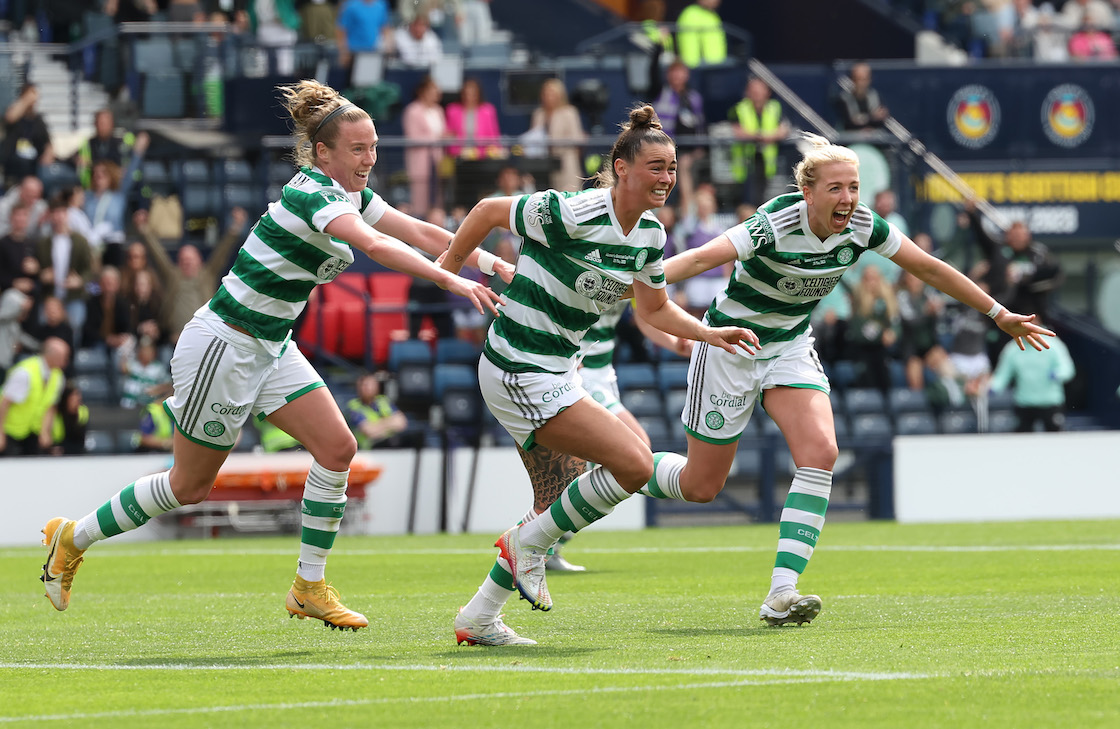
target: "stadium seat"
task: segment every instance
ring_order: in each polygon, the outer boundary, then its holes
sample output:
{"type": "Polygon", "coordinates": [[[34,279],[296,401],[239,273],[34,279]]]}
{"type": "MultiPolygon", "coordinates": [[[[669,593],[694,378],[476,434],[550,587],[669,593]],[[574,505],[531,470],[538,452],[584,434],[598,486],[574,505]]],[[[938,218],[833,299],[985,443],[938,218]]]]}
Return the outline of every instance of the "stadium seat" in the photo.
{"type": "Polygon", "coordinates": [[[652,364],[646,363],[627,363],[618,365],[615,369],[618,379],[619,390],[648,388],[653,389],[658,386],[656,375],[652,364]]]}
{"type": "Polygon", "coordinates": [[[445,388],[440,401],[443,408],[444,422],[445,427],[477,429],[481,426],[483,405],[480,392],[477,387],[469,387],[455,386],[445,388]]]}
{"type": "Polygon", "coordinates": [[[136,38],[132,43],[133,58],[132,67],[148,73],[169,72],[174,70],[175,62],[173,46],[168,42],[166,37],[136,38]]]}
{"type": "Polygon", "coordinates": [[[251,166],[246,160],[238,158],[230,158],[223,160],[220,164],[220,168],[221,176],[226,184],[237,183],[251,183],[255,181],[251,166]]]}
{"type": "Polygon", "coordinates": [[[640,419],[646,417],[663,417],[664,407],[661,391],[657,389],[628,389],[621,392],[620,398],[623,405],[631,414],[640,419]]]}
{"type": "Polygon", "coordinates": [[[998,391],[993,390],[988,392],[988,408],[991,410],[1011,410],[1015,408],[1014,393],[1009,389],[998,391]]]}
{"type": "Polygon", "coordinates": [[[392,342],[389,346],[387,368],[392,372],[397,372],[404,363],[421,364],[430,368],[434,364],[431,347],[425,342],[418,340],[403,340],[392,342]]]}
{"type": "Polygon", "coordinates": [[[886,412],[885,402],[882,392],[873,388],[850,388],[844,392],[845,411],[851,416],[867,413],[882,413],[886,412]]]}
{"type": "Polygon", "coordinates": [[[456,388],[478,390],[477,372],[475,368],[469,365],[451,364],[440,364],[435,366],[433,375],[434,393],[437,400],[442,399],[446,391],[456,388]]]}
{"type": "Polygon", "coordinates": [[[319,290],[313,291],[295,337],[298,345],[307,352],[313,352],[316,348],[335,355],[338,346],[340,326],[339,304],[335,303],[323,303],[319,290]]]}
{"type": "Polygon", "coordinates": [[[930,412],[930,406],[924,391],[896,387],[891,389],[888,395],[888,404],[890,412],[896,416],[903,413],[920,412],[930,412]]]}
{"type": "Polygon", "coordinates": [[[116,432],[116,448],[118,453],[129,453],[135,450],[139,444],[140,434],[138,430],[134,429],[125,429],[116,432]]]}
{"type": "Polygon", "coordinates": [[[938,433],[938,426],[937,421],[933,414],[928,412],[907,412],[897,415],[895,431],[899,435],[930,435],[938,433]]]}
{"type": "Polygon", "coordinates": [[[367,347],[367,297],[364,273],[342,272],[330,283],[321,287],[325,303],[337,305],[339,312],[339,341],[337,351],[340,356],[352,359],[360,359],[364,357],[367,347]]]}
{"type": "Polygon", "coordinates": [[[435,342],[435,360],[437,364],[460,364],[477,365],[481,353],[480,349],[473,344],[464,340],[449,338],[441,338],[435,342]]]}
{"type": "Polygon", "coordinates": [[[182,184],[200,183],[201,184],[212,184],[217,181],[211,170],[210,166],[206,161],[199,159],[188,159],[177,165],[176,171],[179,179],[182,184]]]}
{"type": "Polygon", "coordinates": [[[93,454],[111,454],[117,452],[117,443],[112,432],[101,430],[88,430],[86,434],[85,443],[85,448],[88,453],[93,454]]]}
{"type": "Polygon", "coordinates": [[[683,389],[687,388],[687,375],[689,366],[687,361],[677,361],[673,362],[663,362],[658,365],[657,375],[658,379],[658,385],[664,393],[676,389],[683,389]]]}
{"type": "Polygon", "coordinates": [[[110,359],[105,349],[101,347],[90,347],[77,349],[73,359],[74,373],[79,374],[109,374],[111,367],[110,359]]]}
{"type": "Polygon", "coordinates": [[[281,160],[271,162],[268,167],[268,182],[276,184],[283,185],[290,181],[296,171],[292,164],[286,161],[281,160]]]}
{"type": "Polygon", "coordinates": [[[839,439],[847,438],[851,435],[851,431],[848,420],[845,416],[834,414],[834,429],[836,437],[839,439]]]}
{"type": "Polygon", "coordinates": [[[941,433],[950,434],[976,433],[978,429],[976,414],[971,411],[960,410],[943,413],[939,419],[941,433]]]}
{"type": "Polygon", "coordinates": [[[223,185],[222,192],[222,198],[223,208],[227,211],[235,207],[240,207],[245,209],[252,219],[264,209],[266,203],[260,188],[254,185],[238,183],[223,185]]]}
{"type": "Polygon", "coordinates": [[[388,357],[388,369],[396,375],[399,403],[404,410],[411,412],[422,411],[431,405],[434,399],[433,363],[431,349],[427,343],[417,340],[391,341],[388,357]]]}
{"type": "Polygon", "coordinates": [[[117,398],[107,373],[97,374],[88,374],[77,374],[73,379],[74,384],[81,390],[84,402],[91,405],[107,405],[114,404],[117,398]]]}
{"type": "Polygon", "coordinates": [[[751,419],[757,421],[756,426],[758,435],[765,436],[776,435],[780,437],[782,434],[780,429],[771,417],[760,407],[756,407],[751,419]]]}
{"type": "Polygon", "coordinates": [[[165,162],[157,159],[145,159],[141,164],[141,181],[144,186],[150,189],[153,194],[168,195],[177,190],[176,186],[165,162]]]}
{"type": "Polygon", "coordinates": [[[183,74],[177,71],[145,72],[143,79],[141,95],[141,115],[145,117],[158,118],[181,118],[185,116],[186,108],[186,86],[183,74]]]}
{"type": "Polygon", "coordinates": [[[219,190],[208,184],[202,183],[188,183],[182,187],[181,202],[184,216],[189,219],[216,216],[221,207],[221,202],[219,190]]]}
{"type": "Polygon", "coordinates": [[[1018,425],[1018,418],[1013,410],[1005,409],[999,409],[997,410],[990,410],[988,416],[988,431],[994,433],[1006,433],[1015,432],[1018,425]]]}
{"type": "Polygon", "coordinates": [[[851,417],[851,436],[860,441],[870,438],[888,438],[894,433],[890,420],[884,413],[861,413],[851,417]]]}
{"type": "Polygon", "coordinates": [[[826,367],[826,372],[831,384],[834,389],[843,390],[849,387],[856,378],[855,366],[851,361],[845,360],[840,360],[835,362],[830,366],[826,367]]]}
{"type": "Polygon", "coordinates": [[[386,362],[390,343],[395,332],[407,331],[407,321],[405,312],[412,278],[406,274],[394,272],[371,273],[367,281],[373,312],[369,317],[372,332],[373,360],[378,363],[386,362]]]}
{"type": "Polygon", "coordinates": [[[684,409],[687,399],[687,391],[682,389],[671,389],[662,391],[666,419],[671,423],[679,423],[681,415],[684,409]]]}
{"type": "Polygon", "coordinates": [[[643,427],[650,439],[654,450],[660,450],[668,446],[668,442],[671,438],[671,432],[664,418],[659,416],[649,416],[637,418],[638,423],[643,427]]]}
{"type": "Polygon", "coordinates": [[[79,185],[79,178],[73,166],[64,162],[54,162],[40,167],[38,176],[42,182],[44,198],[48,198],[57,192],[79,185]]]}

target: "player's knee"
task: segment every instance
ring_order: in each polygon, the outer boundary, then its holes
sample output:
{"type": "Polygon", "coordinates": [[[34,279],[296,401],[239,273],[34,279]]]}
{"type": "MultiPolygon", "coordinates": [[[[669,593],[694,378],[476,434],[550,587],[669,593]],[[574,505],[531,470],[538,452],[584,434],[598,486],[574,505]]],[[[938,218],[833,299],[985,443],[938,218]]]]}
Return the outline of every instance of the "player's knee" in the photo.
{"type": "Polygon", "coordinates": [[[357,444],[355,438],[348,429],[344,434],[336,438],[332,438],[328,444],[320,448],[321,454],[315,454],[316,460],[325,467],[332,470],[342,471],[348,469],[350,464],[357,452],[357,444]]]}
{"type": "Polygon", "coordinates": [[[213,486],[213,480],[187,476],[179,475],[172,469],[169,480],[172,492],[178,502],[182,505],[191,505],[200,503],[208,497],[213,486]]]}
{"type": "Polygon", "coordinates": [[[686,500],[696,503],[708,503],[714,500],[723,489],[726,481],[726,474],[722,479],[716,474],[706,474],[700,475],[697,470],[690,471],[687,465],[681,475],[681,491],[686,500]]]}
{"type": "Polygon", "coordinates": [[[618,454],[608,469],[623,488],[632,493],[646,483],[653,476],[653,456],[649,449],[638,443],[633,447],[627,448],[618,454]]]}
{"type": "Polygon", "coordinates": [[[800,465],[831,471],[835,465],[839,452],[835,437],[822,434],[803,450],[803,457],[798,460],[800,465]]]}

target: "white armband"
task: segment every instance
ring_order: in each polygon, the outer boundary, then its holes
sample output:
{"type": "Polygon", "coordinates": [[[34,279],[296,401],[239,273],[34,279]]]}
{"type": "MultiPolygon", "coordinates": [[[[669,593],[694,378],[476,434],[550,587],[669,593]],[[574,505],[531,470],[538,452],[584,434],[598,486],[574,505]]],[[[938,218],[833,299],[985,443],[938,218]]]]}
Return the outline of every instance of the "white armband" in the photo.
{"type": "Polygon", "coordinates": [[[496,255],[486,251],[479,251],[477,266],[485,275],[494,275],[495,271],[494,266],[499,259],[496,255]]]}
{"type": "Polygon", "coordinates": [[[988,317],[994,320],[998,315],[1005,307],[998,302],[995,302],[992,307],[987,313],[988,317]]]}

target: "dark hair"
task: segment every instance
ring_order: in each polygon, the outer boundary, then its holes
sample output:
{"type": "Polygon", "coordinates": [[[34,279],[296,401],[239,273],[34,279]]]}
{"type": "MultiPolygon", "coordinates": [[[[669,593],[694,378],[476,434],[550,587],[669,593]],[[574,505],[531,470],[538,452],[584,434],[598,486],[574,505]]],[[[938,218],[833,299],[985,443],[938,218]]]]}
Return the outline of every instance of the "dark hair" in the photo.
{"type": "Polygon", "coordinates": [[[367,112],[351,103],[334,89],[313,80],[303,80],[292,85],[279,87],[283,97],[283,104],[294,122],[295,147],[293,153],[294,160],[298,166],[312,166],[315,162],[315,144],[322,142],[331,148],[338,137],[340,124],[334,123],[335,118],[339,121],[359,121],[370,118],[367,112]],[[330,123],[324,124],[328,116],[344,107],[348,107],[332,118],[330,123]]]}
{"type": "Polygon", "coordinates": [[[675,146],[673,139],[664,130],[653,106],[648,104],[640,104],[630,109],[628,121],[620,125],[621,130],[613,146],[608,160],[606,160],[595,177],[596,187],[604,188],[615,186],[617,179],[614,170],[614,163],[618,158],[632,163],[644,144],[666,144],[675,146]]]}

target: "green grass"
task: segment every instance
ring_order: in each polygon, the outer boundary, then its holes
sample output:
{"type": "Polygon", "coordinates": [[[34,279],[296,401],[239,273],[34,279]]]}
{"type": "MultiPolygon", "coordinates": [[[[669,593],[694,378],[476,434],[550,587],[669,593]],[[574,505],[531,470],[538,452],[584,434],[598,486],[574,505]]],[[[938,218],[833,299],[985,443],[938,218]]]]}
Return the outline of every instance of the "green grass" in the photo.
{"type": "Polygon", "coordinates": [[[470,598],[496,553],[482,535],[382,538],[341,537],[328,571],[347,604],[370,617],[370,629],[343,633],[287,617],[282,600],[293,573],[296,537],[150,544],[100,544],[88,553],[68,612],[56,614],[40,591],[41,549],[0,549],[0,726],[143,727],[634,727],[907,727],[1115,727],[1120,710],[1120,522],[909,526],[886,523],[829,524],[801,586],[822,596],[825,609],[812,626],[768,628],[757,620],[773,559],[775,526],[651,530],[638,533],[587,533],[571,543],[567,555],[589,567],[589,573],[549,577],[556,608],[546,615],[512,599],[506,621],[541,645],[521,648],[455,647],[450,623],[456,609],[470,598]]]}

